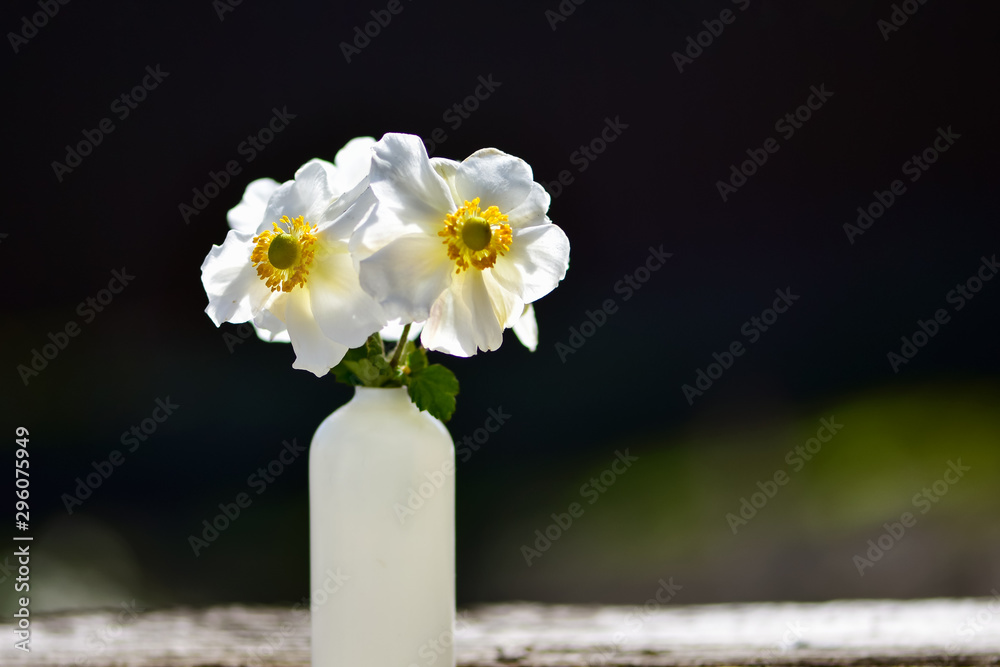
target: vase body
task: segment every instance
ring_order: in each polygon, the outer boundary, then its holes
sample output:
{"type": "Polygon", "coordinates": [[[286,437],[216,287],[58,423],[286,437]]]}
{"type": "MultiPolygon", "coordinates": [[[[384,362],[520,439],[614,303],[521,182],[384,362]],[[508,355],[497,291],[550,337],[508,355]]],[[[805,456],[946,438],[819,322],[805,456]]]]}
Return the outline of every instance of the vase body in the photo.
{"type": "Polygon", "coordinates": [[[316,431],[309,453],[312,667],[407,667],[431,664],[454,667],[452,634],[455,615],[454,445],[442,422],[415,408],[404,388],[357,388],[354,398],[325,419],[316,431]]]}

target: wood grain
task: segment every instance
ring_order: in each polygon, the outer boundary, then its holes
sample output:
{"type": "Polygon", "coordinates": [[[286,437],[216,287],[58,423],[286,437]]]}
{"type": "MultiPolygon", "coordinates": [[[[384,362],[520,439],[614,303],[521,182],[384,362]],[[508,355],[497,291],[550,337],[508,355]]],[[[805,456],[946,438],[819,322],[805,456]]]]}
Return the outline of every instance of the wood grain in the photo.
{"type": "MultiPolygon", "coordinates": [[[[785,603],[682,606],[652,604],[647,607],[547,605],[524,603],[483,606],[460,612],[456,632],[458,664],[469,667],[521,667],[738,665],[1000,665],[1000,598],[902,601],[838,601],[814,604],[785,603]]],[[[123,667],[303,667],[309,664],[309,620],[307,611],[271,607],[228,606],[205,609],[144,610],[134,614],[123,609],[33,616],[31,654],[13,649],[13,625],[0,625],[0,663],[6,665],[123,667]]],[[[441,667],[434,641],[450,641],[443,636],[414,649],[413,664],[387,667],[441,667]]]]}

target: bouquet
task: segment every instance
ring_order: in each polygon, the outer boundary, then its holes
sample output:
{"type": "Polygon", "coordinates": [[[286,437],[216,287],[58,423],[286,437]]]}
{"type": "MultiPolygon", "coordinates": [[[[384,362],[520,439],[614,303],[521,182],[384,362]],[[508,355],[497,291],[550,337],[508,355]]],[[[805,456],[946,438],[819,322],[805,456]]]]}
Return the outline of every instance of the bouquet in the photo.
{"type": "Polygon", "coordinates": [[[369,387],[405,387],[417,407],[446,422],[454,412],[458,383],[450,369],[428,362],[427,350],[463,357],[498,349],[508,328],[531,350],[536,349],[538,332],[532,303],[551,292],[567,274],[570,245],[566,234],[547,217],[550,198],[525,161],[493,148],[480,149],[461,162],[428,156],[422,140],[415,135],[388,133],[378,141],[368,137],[354,138],[338,152],[333,162],[311,159],[283,184],[266,177],[249,183],[241,202],[228,212],[229,231],[222,245],[212,247],[200,270],[209,302],[206,312],[215,324],[251,322],[260,339],[291,344],[296,356],[293,366],[321,376],[331,372],[339,382],[369,387]],[[388,353],[384,341],[399,339],[388,353]]]}

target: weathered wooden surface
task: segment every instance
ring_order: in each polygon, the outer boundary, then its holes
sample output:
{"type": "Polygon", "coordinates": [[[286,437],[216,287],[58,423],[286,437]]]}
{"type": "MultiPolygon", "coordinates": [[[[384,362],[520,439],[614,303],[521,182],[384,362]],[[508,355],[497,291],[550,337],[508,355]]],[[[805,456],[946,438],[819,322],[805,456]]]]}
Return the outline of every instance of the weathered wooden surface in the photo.
{"type": "MultiPolygon", "coordinates": [[[[456,634],[459,665],[479,667],[733,665],[1000,665],[1000,599],[903,601],[839,601],[817,604],[779,604],[619,607],[512,604],[485,606],[461,612],[456,634]]],[[[169,667],[305,666],[309,664],[308,613],[281,608],[228,606],[201,610],[179,609],[130,613],[123,610],[33,617],[30,655],[14,649],[11,624],[0,626],[2,665],[169,667]]],[[[413,664],[387,667],[420,667],[440,664],[432,641],[446,638],[433,638],[421,649],[415,648],[413,664]]]]}

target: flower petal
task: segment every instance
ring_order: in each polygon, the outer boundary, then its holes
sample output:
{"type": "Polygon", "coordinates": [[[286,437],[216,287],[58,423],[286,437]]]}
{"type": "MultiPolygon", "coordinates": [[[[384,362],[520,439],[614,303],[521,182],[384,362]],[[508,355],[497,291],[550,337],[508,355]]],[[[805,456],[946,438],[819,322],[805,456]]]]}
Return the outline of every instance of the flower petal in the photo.
{"type": "Polygon", "coordinates": [[[518,294],[510,291],[500,285],[491,271],[484,269],[480,274],[496,318],[502,329],[514,326],[524,312],[525,302],[519,298],[518,294]]]}
{"type": "Polygon", "coordinates": [[[463,273],[434,305],[421,338],[426,347],[458,356],[473,356],[478,350],[491,351],[501,346],[503,327],[499,321],[481,271],[472,270],[463,273]]]}
{"type": "Polygon", "coordinates": [[[372,334],[380,330],[386,321],[380,306],[361,288],[353,260],[347,251],[338,253],[332,253],[314,264],[309,276],[307,285],[312,311],[322,332],[329,338],[350,347],[360,346],[372,334]]]}
{"type": "Polygon", "coordinates": [[[336,155],[333,168],[330,173],[330,180],[333,190],[338,193],[346,192],[352,189],[359,183],[368,177],[373,153],[372,148],[376,142],[373,137],[358,137],[349,141],[336,155]]]}
{"type": "Polygon", "coordinates": [[[297,289],[289,293],[285,312],[288,331],[296,357],[293,368],[307,370],[321,377],[342,360],[349,348],[345,345],[333,341],[323,335],[310,309],[309,295],[305,290],[297,289]]]}
{"type": "Polygon", "coordinates": [[[366,221],[373,212],[377,203],[374,195],[364,180],[350,190],[333,201],[319,219],[318,231],[323,233],[326,237],[335,239],[346,247],[351,240],[353,232],[366,221]]]}
{"type": "Polygon", "coordinates": [[[538,343],[538,328],[533,306],[532,304],[527,304],[524,308],[522,316],[518,320],[513,327],[513,331],[520,342],[532,352],[536,351],[538,343]]]}
{"type": "Polygon", "coordinates": [[[464,201],[479,197],[482,210],[495,204],[503,214],[515,209],[531,194],[533,183],[531,167],[525,161],[493,148],[488,148],[477,151],[459,165],[455,174],[455,186],[458,196],[464,201]]]}
{"type": "Polygon", "coordinates": [[[432,305],[451,282],[454,266],[439,238],[420,234],[412,234],[395,240],[360,263],[360,283],[363,289],[382,305],[387,318],[399,318],[405,321],[420,321],[428,319],[432,305]]]}
{"type": "Polygon", "coordinates": [[[479,350],[490,351],[498,349],[502,343],[503,321],[508,320],[513,324],[524,313],[524,303],[496,283],[487,271],[470,270],[454,281],[452,287],[444,292],[432,307],[430,316],[425,325],[421,340],[426,348],[458,356],[466,357],[475,355],[479,350]]]}
{"type": "Polygon", "coordinates": [[[278,222],[283,215],[292,218],[303,216],[308,223],[316,224],[338,193],[334,193],[329,183],[329,170],[333,168],[330,163],[317,159],[312,159],[296,171],[295,178],[280,185],[274,192],[268,201],[263,220],[257,228],[258,233],[272,228],[272,223],[278,222]]]}
{"type": "Polygon", "coordinates": [[[492,272],[498,283],[506,289],[520,296],[525,303],[531,303],[551,292],[565,276],[569,263],[569,241],[562,229],[552,223],[513,230],[512,240],[510,249],[504,256],[500,257],[492,268],[492,272]]]}
{"type": "Polygon", "coordinates": [[[516,229],[544,224],[552,224],[546,215],[552,198],[539,183],[532,183],[532,187],[527,197],[516,207],[508,211],[501,211],[507,214],[509,223],[512,229],[516,229]]]}
{"type": "MultiPolygon", "coordinates": [[[[416,235],[431,236],[422,225],[409,224],[384,207],[379,204],[369,210],[365,218],[359,222],[350,239],[350,252],[359,261],[366,259],[392,242],[405,236],[416,235]]],[[[444,216],[441,218],[441,228],[443,228],[444,216]]]]}
{"type": "Polygon", "coordinates": [[[268,200],[273,193],[279,186],[278,182],[269,178],[261,178],[251,182],[246,188],[241,202],[228,212],[227,218],[230,228],[251,233],[255,232],[263,220],[268,200]]]}
{"type": "Polygon", "coordinates": [[[469,357],[475,355],[478,350],[472,323],[472,315],[455,289],[448,289],[434,302],[429,319],[425,324],[421,337],[422,344],[427,349],[461,357],[469,357]]]}
{"type": "Polygon", "coordinates": [[[457,192],[455,184],[455,175],[461,163],[450,159],[436,157],[430,159],[431,166],[444,180],[453,200],[457,204],[463,203],[457,192]]]}
{"type": "Polygon", "coordinates": [[[397,217],[402,223],[419,225],[425,232],[436,234],[446,215],[457,208],[444,180],[432,167],[422,141],[415,135],[388,133],[375,145],[370,177],[371,186],[383,212],[397,217]]]}
{"type": "Polygon", "coordinates": [[[288,333],[287,328],[283,321],[274,316],[270,311],[265,310],[260,312],[252,322],[255,332],[260,339],[266,342],[275,342],[290,343],[290,337],[288,333]]]}
{"type": "Polygon", "coordinates": [[[484,272],[476,270],[471,270],[464,273],[460,282],[460,295],[471,316],[471,323],[476,346],[481,350],[490,351],[499,348],[502,342],[503,324],[499,321],[497,312],[485,283],[484,272]]]}
{"type": "Polygon", "coordinates": [[[218,327],[223,322],[242,323],[252,319],[254,305],[267,299],[269,291],[258,277],[250,262],[253,235],[233,229],[228,232],[226,239],[222,246],[214,246],[205,259],[201,267],[202,281],[210,302],[205,311],[218,327]]]}

